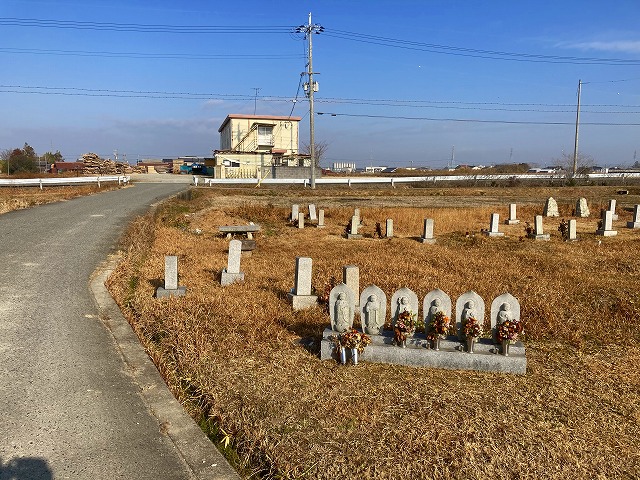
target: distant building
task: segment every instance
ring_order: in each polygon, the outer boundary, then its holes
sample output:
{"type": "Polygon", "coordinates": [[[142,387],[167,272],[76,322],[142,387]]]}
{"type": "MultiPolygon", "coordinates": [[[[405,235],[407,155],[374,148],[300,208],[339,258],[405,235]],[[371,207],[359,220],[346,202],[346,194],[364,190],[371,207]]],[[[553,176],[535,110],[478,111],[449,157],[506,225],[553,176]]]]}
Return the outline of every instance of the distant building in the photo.
{"type": "Polygon", "coordinates": [[[301,117],[231,114],[225,118],[219,129],[220,137],[220,149],[214,152],[214,159],[206,161],[207,167],[213,167],[215,178],[301,178],[310,176],[310,156],[299,152],[299,123],[301,117]]]}
{"type": "Polygon", "coordinates": [[[380,173],[384,171],[384,170],[388,168],[387,166],[368,166],[364,168],[365,173],[380,173]]]}
{"type": "Polygon", "coordinates": [[[355,163],[343,162],[334,162],[331,170],[334,172],[347,173],[351,173],[356,171],[356,165],[355,163]]]}

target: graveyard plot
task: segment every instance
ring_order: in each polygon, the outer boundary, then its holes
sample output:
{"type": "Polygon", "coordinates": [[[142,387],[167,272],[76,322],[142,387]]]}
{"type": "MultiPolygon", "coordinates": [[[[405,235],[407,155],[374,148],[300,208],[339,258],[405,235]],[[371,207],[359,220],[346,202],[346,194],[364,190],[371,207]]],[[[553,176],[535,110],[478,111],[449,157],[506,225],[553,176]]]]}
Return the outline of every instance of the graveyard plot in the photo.
{"type": "Polygon", "coordinates": [[[190,201],[177,199],[134,223],[123,243],[124,259],[108,282],[111,290],[170,387],[196,420],[218,432],[217,440],[230,440],[229,455],[245,474],[268,478],[599,478],[633,478],[640,475],[640,455],[635,447],[640,434],[640,286],[639,233],[622,227],[632,220],[631,204],[639,203],[637,196],[618,206],[617,237],[596,237],[598,215],[577,219],[578,242],[563,242],[558,228],[563,217],[568,218],[577,198],[587,197],[594,213],[606,207],[610,191],[570,190],[545,191],[486,189],[493,202],[473,204],[473,195],[420,195],[414,191],[304,191],[235,189],[206,191],[190,201]],[[453,299],[472,289],[488,302],[507,291],[519,299],[527,349],[527,374],[519,375],[420,368],[365,362],[353,367],[319,359],[320,340],[331,319],[322,302],[341,277],[345,264],[359,267],[360,288],[375,284],[388,295],[407,286],[420,297],[438,287],[453,299]],[[221,286],[219,274],[227,265],[228,240],[216,234],[218,225],[246,224],[251,221],[261,225],[263,231],[251,256],[241,256],[244,282],[221,286]],[[309,309],[293,311],[286,295],[294,285],[295,257],[313,258],[312,286],[321,303],[309,309]],[[185,297],[158,300],[152,296],[162,280],[165,254],[178,256],[179,284],[188,286],[185,297]],[[325,229],[293,227],[289,221],[292,203],[317,205],[325,210],[325,229]],[[523,223],[541,214],[547,197],[556,198],[561,216],[544,219],[544,231],[552,236],[547,243],[527,239],[523,223]],[[519,225],[499,225],[505,237],[493,238],[481,234],[493,212],[508,219],[509,203],[518,202],[519,225]],[[347,240],[343,229],[352,218],[354,206],[361,209],[363,239],[347,240]],[[374,238],[375,223],[394,220],[394,238],[374,238]],[[435,245],[420,243],[424,218],[433,218],[435,245]]]}

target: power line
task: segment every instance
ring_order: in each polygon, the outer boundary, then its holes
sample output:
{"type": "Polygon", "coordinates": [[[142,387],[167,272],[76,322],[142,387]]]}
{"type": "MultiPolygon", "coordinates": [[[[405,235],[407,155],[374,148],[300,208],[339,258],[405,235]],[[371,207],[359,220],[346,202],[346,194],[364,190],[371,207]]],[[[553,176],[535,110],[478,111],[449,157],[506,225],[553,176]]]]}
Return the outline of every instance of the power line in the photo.
{"type": "MultiPolygon", "coordinates": [[[[553,122],[531,121],[490,120],[476,119],[444,118],[417,117],[401,116],[372,115],[368,114],[351,114],[343,113],[317,112],[317,115],[342,116],[349,117],[372,118],[400,120],[445,121],[451,122],[474,123],[503,124],[526,125],[545,125],[547,126],[574,125],[574,122],[553,122]]],[[[617,123],[595,122],[581,122],[581,125],[606,126],[640,126],[640,123],[617,123]]]]}

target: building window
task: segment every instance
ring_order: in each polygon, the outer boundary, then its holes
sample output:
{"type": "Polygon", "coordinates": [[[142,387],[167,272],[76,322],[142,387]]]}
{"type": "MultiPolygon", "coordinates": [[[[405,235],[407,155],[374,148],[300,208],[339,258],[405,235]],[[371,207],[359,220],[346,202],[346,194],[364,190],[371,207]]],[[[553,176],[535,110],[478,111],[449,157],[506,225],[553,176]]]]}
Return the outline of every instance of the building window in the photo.
{"type": "Polygon", "coordinates": [[[258,125],[258,145],[264,145],[273,146],[273,126],[269,125],[258,125]]]}

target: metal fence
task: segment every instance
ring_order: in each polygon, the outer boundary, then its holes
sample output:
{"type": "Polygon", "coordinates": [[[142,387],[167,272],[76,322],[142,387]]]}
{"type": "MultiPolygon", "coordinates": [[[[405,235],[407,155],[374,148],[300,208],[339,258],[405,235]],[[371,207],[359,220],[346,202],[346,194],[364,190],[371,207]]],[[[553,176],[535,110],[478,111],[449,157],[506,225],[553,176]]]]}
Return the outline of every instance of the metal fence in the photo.
{"type": "Polygon", "coordinates": [[[8,179],[0,179],[0,187],[6,187],[11,186],[15,187],[22,186],[37,186],[41,189],[45,186],[79,185],[96,184],[100,187],[101,183],[118,182],[118,185],[127,184],[130,180],[130,176],[95,176],[91,177],[62,177],[58,178],[54,177],[42,178],[8,179]]]}

